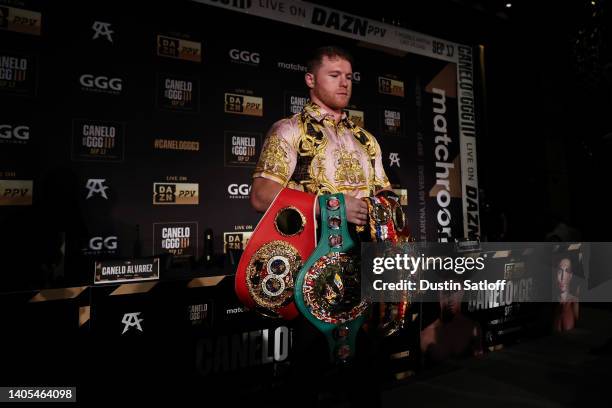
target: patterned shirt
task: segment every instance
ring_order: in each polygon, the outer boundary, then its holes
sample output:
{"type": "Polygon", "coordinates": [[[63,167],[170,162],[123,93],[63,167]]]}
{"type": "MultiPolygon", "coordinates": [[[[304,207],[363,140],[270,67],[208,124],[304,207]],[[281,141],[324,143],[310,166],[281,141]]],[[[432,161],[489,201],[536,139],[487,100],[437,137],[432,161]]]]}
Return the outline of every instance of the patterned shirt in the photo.
{"type": "Polygon", "coordinates": [[[373,135],[356,125],[343,113],[340,122],[336,124],[332,115],[313,102],[309,102],[300,113],[274,123],[267,135],[259,160],[252,177],[262,177],[275,181],[286,187],[315,194],[345,193],[358,198],[372,196],[376,191],[391,186],[383,168],[380,146],[373,135]]]}

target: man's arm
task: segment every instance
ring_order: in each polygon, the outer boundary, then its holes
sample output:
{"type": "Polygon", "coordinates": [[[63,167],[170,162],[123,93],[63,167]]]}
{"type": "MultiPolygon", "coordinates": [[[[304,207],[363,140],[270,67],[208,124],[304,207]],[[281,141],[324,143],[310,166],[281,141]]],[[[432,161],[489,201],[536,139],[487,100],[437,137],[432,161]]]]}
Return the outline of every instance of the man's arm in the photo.
{"type": "MultiPolygon", "coordinates": [[[[262,213],[267,210],[276,196],[284,187],[278,182],[262,177],[256,177],[253,182],[251,192],[250,201],[253,208],[257,211],[262,213]]],[[[320,213],[318,199],[315,202],[317,217],[320,213]]]]}
{"type": "Polygon", "coordinates": [[[266,211],[276,196],[284,188],[281,184],[275,181],[261,177],[256,177],[253,181],[251,192],[250,201],[253,208],[257,211],[262,213],[266,211]]]}
{"type": "MultiPolygon", "coordinates": [[[[253,181],[251,192],[250,201],[253,208],[259,212],[265,212],[269,207],[276,196],[284,187],[278,182],[262,177],[256,177],[253,181]]],[[[367,218],[367,206],[364,201],[345,194],[347,220],[358,225],[365,225],[367,218]]],[[[318,200],[316,200],[316,215],[320,215],[318,200]]]]}

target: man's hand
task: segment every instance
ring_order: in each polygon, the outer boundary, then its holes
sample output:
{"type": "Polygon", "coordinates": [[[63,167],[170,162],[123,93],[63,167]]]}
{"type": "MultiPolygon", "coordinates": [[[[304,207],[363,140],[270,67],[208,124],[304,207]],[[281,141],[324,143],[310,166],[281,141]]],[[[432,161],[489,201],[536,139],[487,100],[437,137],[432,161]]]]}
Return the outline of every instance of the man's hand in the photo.
{"type": "Polygon", "coordinates": [[[367,221],[368,215],[368,207],[366,203],[361,199],[356,198],[346,194],[344,196],[345,200],[347,221],[353,223],[357,225],[365,225],[367,221]]]}

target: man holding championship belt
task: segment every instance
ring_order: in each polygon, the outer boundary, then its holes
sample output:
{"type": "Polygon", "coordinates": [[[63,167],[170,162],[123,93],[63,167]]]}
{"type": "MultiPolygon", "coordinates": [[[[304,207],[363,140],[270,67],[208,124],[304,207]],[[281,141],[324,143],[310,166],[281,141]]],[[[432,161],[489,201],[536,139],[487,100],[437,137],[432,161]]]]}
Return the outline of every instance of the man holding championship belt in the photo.
{"type": "MultiPolygon", "coordinates": [[[[384,190],[390,190],[390,185],[383,167],[380,147],[374,136],[351,121],[343,110],[348,106],[352,90],[352,57],[345,51],[337,47],[323,47],[316,49],[308,61],[305,81],[310,93],[310,100],[301,112],[273,124],[266,137],[259,160],[254,172],[251,194],[251,204],[258,212],[265,212],[282,189],[288,188],[316,195],[343,193],[346,221],[359,226],[365,226],[368,220],[368,206],[362,198],[373,196],[384,190]]],[[[375,406],[380,404],[376,387],[378,374],[372,365],[376,351],[371,336],[360,335],[355,359],[345,367],[331,368],[325,337],[301,315],[295,323],[295,334],[293,343],[291,389],[293,396],[291,404],[300,403],[316,407],[316,393],[322,383],[338,391],[348,391],[349,398],[359,405],[375,406]]],[[[320,222],[329,222],[332,227],[339,220],[329,219],[320,222]]],[[[317,199],[316,215],[321,213],[317,199]]]]}

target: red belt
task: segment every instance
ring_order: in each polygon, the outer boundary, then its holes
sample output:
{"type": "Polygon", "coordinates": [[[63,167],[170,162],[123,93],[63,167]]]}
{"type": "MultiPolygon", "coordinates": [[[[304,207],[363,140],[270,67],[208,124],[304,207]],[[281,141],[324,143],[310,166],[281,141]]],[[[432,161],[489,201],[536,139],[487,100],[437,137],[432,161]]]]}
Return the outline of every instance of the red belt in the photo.
{"type": "Polygon", "coordinates": [[[316,245],[315,220],[315,195],[285,188],[276,197],[256,227],[241,257],[235,277],[235,290],[238,297],[245,306],[268,316],[279,317],[289,320],[299,315],[294,302],[294,280],[303,264],[312,253],[316,245]]]}

